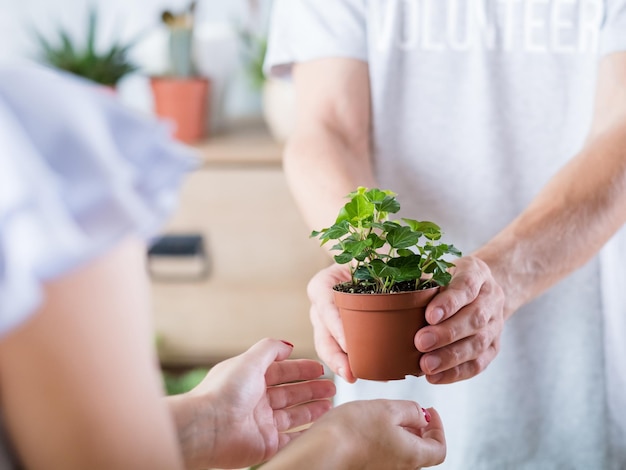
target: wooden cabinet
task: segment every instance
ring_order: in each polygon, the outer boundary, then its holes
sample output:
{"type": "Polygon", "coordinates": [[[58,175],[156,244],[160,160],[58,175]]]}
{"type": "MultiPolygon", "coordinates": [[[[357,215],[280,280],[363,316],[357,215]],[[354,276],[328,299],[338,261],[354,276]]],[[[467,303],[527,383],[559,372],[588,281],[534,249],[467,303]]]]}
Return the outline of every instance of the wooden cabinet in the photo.
{"type": "Polygon", "coordinates": [[[203,162],[202,166],[189,176],[184,186],[178,208],[164,233],[199,233],[203,235],[209,263],[209,275],[205,280],[178,282],[152,280],[152,289],[156,327],[159,338],[159,352],[162,363],[169,365],[188,365],[212,363],[242,352],[259,339],[268,336],[287,340],[295,344],[294,357],[315,357],[306,286],[313,274],[328,264],[329,258],[319,246],[319,242],[309,238],[310,231],[304,223],[289,192],[281,167],[281,146],[272,141],[262,123],[253,122],[236,126],[227,134],[214,137],[196,147],[203,162]]]}

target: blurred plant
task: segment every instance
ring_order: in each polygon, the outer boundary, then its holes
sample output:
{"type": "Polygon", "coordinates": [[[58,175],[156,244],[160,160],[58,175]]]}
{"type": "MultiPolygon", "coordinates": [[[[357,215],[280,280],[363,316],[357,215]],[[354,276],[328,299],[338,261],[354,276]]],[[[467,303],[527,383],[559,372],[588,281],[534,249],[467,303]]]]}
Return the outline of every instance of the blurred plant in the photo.
{"type": "Polygon", "coordinates": [[[261,90],[266,79],[263,69],[263,66],[267,49],[267,36],[255,33],[249,29],[243,28],[239,28],[238,33],[242,47],[242,57],[246,74],[251,85],[256,90],[261,90]]]}
{"type": "Polygon", "coordinates": [[[241,57],[244,67],[244,71],[251,86],[256,91],[261,91],[266,80],[263,70],[263,66],[267,50],[268,41],[267,36],[267,18],[262,18],[260,5],[258,0],[248,0],[248,8],[249,16],[246,24],[239,24],[235,26],[240,41],[241,57]]]}
{"type": "Polygon", "coordinates": [[[167,371],[162,371],[162,375],[163,381],[167,395],[174,395],[188,392],[202,381],[208,372],[208,369],[202,368],[195,368],[181,374],[167,371]]]}
{"type": "Polygon", "coordinates": [[[168,10],[163,11],[161,17],[162,21],[167,27],[169,31],[169,45],[170,73],[175,76],[182,77],[189,77],[195,74],[195,69],[192,52],[193,46],[193,41],[194,21],[196,6],[196,1],[192,1],[184,11],[177,13],[168,10]]]}
{"type": "Polygon", "coordinates": [[[55,43],[43,37],[39,32],[35,32],[41,49],[41,60],[45,63],[59,69],[64,70],[106,86],[115,86],[122,77],[138,69],[128,58],[129,50],[137,43],[138,37],[124,44],[117,42],[104,51],[97,51],[95,46],[97,30],[98,16],[96,9],[92,7],[89,11],[88,20],[87,38],[85,46],[81,47],[74,43],[68,32],[62,29],[58,29],[58,39],[55,43]]]}

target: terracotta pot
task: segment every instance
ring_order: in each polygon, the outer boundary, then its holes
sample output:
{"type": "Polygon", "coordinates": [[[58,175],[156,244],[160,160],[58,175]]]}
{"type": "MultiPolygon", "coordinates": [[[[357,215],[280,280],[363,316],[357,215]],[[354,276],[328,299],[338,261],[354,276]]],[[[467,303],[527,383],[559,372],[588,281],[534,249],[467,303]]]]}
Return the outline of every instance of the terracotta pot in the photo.
{"type": "Polygon", "coordinates": [[[154,99],[154,111],[160,117],[171,120],[175,126],[174,136],[183,142],[192,143],[208,136],[208,116],[210,108],[209,103],[211,83],[207,77],[151,77],[150,82],[154,99]]]}
{"type": "Polygon", "coordinates": [[[347,352],[351,370],[356,378],[382,381],[403,379],[408,375],[420,375],[419,361],[421,354],[414,345],[414,338],[417,331],[427,324],[425,317],[425,310],[428,303],[439,292],[439,286],[425,290],[385,294],[352,294],[333,291],[335,302],[339,310],[345,333],[347,352]]]}

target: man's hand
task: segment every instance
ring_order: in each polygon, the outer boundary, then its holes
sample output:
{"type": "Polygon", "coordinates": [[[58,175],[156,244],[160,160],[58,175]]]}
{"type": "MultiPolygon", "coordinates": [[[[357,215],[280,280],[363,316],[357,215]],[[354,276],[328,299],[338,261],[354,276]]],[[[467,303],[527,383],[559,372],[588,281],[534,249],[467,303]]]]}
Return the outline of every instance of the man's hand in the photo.
{"type": "Polygon", "coordinates": [[[418,350],[425,353],[420,360],[420,367],[430,383],[452,383],[473,377],[483,371],[498,354],[500,346],[500,338],[504,324],[504,292],[493,277],[487,264],[474,256],[466,256],[455,262],[452,280],[427,306],[426,317],[430,325],[419,330],[415,338],[415,344],[418,350]]]}
{"type": "MultiPolygon", "coordinates": [[[[472,377],[482,372],[497,355],[500,345],[500,337],[504,323],[504,295],[486,263],[473,256],[467,256],[456,261],[451,282],[429,304],[426,311],[426,317],[430,325],[421,329],[416,335],[415,344],[418,350],[425,353],[420,360],[420,367],[430,383],[452,383],[472,377]]],[[[338,310],[333,301],[332,285],[350,279],[348,266],[335,264],[317,273],[308,284],[308,294],[311,301],[311,321],[314,328],[315,346],[319,356],[333,372],[349,382],[356,380],[349,366],[344,333],[338,310]]]]}
{"type": "Polygon", "coordinates": [[[318,355],[334,373],[352,383],[356,381],[349,366],[346,350],[345,336],[339,313],[333,299],[332,288],[335,284],[350,280],[350,274],[348,265],[333,264],[317,273],[309,282],[307,292],[311,302],[310,317],[314,330],[315,347],[318,355]]]}

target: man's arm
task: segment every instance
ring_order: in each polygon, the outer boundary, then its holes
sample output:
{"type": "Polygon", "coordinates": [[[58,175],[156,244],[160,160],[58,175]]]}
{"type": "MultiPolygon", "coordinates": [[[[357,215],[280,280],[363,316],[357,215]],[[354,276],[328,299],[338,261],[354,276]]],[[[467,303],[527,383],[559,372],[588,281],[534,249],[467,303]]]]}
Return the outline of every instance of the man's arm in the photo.
{"type": "Polygon", "coordinates": [[[584,147],[546,186],[523,213],[485,246],[474,254],[488,264],[505,293],[505,317],[511,315],[514,311],[587,262],[626,221],[626,52],[612,54],[604,58],[600,64],[592,126],[584,147]]]}
{"type": "Polygon", "coordinates": [[[287,145],[284,156],[284,169],[293,195],[306,221],[312,229],[319,229],[327,226],[333,222],[340,207],[346,202],[345,196],[359,186],[375,187],[372,168],[370,146],[370,90],[368,65],[360,60],[344,58],[327,58],[302,63],[294,66],[293,77],[296,91],[297,117],[295,129],[287,145]]]}
{"type": "MultiPolygon", "coordinates": [[[[346,202],[345,196],[359,186],[375,187],[371,157],[371,103],[368,65],[361,60],[342,58],[328,58],[301,63],[294,66],[293,75],[296,90],[297,118],[295,129],[286,146],[284,157],[284,168],[292,194],[306,222],[311,229],[320,229],[328,226],[334,221],[339,210],[346,202]]],[[[350,279],[347,266],[332,266],[336,275],[324,277],[322,281],[310,283],[308,290],[312,305],[310,315],[314,331],[315,346],[319,356],[333,370],[350,381],[355,381],[348,364],[343,328],[332,299],[331,290],[332,284],[350,279]]]]}
{"type": "MultiPolygon", "coordinates": [[[[424,353],[419,365],[431,383],[451,383],[472,377],[483,371],[498,353],[503,324],[517,309],[584,264],[596,253],[626,220],[626,53],[616,53],[603,59],[599,72],[593,122],[586,142],[581,150],[546,186],[521,215],[483,247],[474,253],[455,262],[454,274],[450,285],[432,300],[425,313],[430,325],[420,330],[415,337],[416,347],[424,353]]],[[[315,276],[309,285],[309,296],[312,300],[311,317],[315,330],[316,349],[321,357],[336,373],[353,382],[345,354],[343,331],[328,291],[333,282],[345,279],[346,274],[337,267],[333,266],[315,276]]],[[[309,208],[306,219],[317,226],[330,215],[309,208]]],[[[359,171],[346,165],[342,168],[344,181],[350,181],[349,171],[359,171]]],[[[314,206],[314,196],[307,199],[299,198],[300,204],[314,206]]],[[[309,195],[315,189],[308,185],[309,195]]]]}
{"type": "Polygon", "coordinates": [[[589,135],[581,151],[557,173],[525,210],[509,225],[484,246],[471,255],[456,262],[455,273],[449,286],[430,302],[426,314],[431,324],[416,334],[416,346],[424,353],[419,364],[430,382],[449,383],[473,377],[484,370],[499,351],[502,324],[520,307],[533,299],[588,261],[606,242],[626,220],[626,52],[604,57],[599,70],[594,115],[589,135]],[[434,321],[436,311],[443,312],[442,320],[434,321]],[[486,282],[480,281],[482,275],[487,275],[486,282]]]}

